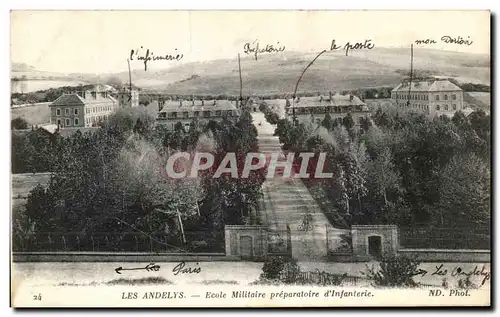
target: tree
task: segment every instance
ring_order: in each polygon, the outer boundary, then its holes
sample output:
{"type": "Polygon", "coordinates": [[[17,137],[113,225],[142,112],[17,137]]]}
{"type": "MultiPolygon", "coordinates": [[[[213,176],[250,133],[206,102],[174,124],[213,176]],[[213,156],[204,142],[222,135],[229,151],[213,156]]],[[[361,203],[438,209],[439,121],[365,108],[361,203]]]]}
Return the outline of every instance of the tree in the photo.
{"type": "Polygon", "coordinates": [[[26,120],[20,117],[18,117],[12,120],[11,121],[11,129],[14,130],[19,130],[28,129],[28,124],[26,120]]]}
{"type": "Polygon", "coordinates": [[[121,87],[123,84],[122,80],[118,77],[116,76],[112,76],[108,78],[105,83],[112,86],[116,88],[119,87],[121,87]]]}
{"type": "Polygon", "coordinates": [[[459,154],[452,158],[441,173],[440,196],[438,207],[439,212],[436,213],[434,221],[440,226],[445,227],[452,227],[458,224],[466,224],[470,227],[476,225],[488,225],[491,216],[490,201],[491,194],[490,183],[490,172],[488,164],[487,164],[474,154],[459,154]]]}
{"type": "Polygon", "coordinates": [[[370,163],[369,170],[370,179],[374,185],[375,191],[378,194],[383,196],[384,200],[384,207],[389,202],[387,196],[387,190],[393,189],[397,191],[401,190],[400,185],[400,177],[392,159],[392,154],[389,148],[385,148],[377,157],[375,160],[370,163]]]}
{"type": "Polygon", "coordinates": [[[355,123],[351,114],[349,112],[342,120],[342,122],[346,129],[351,133],[355,125],[355,123]]]}
{"type": "Polygon", "coordinates": [[[328,131],[332,131],[334,127],[332,118],[331,117],[329,113],[327,113],[321,124],[322,124],[322,126],[326,128],[328,131]]]}

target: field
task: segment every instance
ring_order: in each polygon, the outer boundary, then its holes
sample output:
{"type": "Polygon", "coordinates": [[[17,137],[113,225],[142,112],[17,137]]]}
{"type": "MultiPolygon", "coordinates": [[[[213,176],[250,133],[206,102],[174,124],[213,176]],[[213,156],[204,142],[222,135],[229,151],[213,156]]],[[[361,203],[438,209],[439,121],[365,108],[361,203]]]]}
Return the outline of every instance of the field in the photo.
{"type": "MultiPolygon", "coordinates": [[[[327,52],[317,59],[304,75],[298,88],[298,92],[333,91],[397,85],[409,70],[409,50],[398,48],[378,48],[368,51],[351,52],[349,56],[336,52],[327,52]]],[[[218,60],[201,63],[189,63],[163,70],[150,72],[134,71],[132,78],[138,83],[142,83],[144,89],[176,94],[220,94],[239,95],[239,85],[238,62],[234,60],[218,60]]],[[[302,71],[317,53],[284,52],[276,55],[262,55],[257,62],[249,56],[241,59],[243,90],[244,95],[280,94],[291,93],[302,71]]],[[[415,49],[414,54],[414,68],[416,73],[454,77],[460,82],[468,82],[490,84],[489,56],[424,49],[415,49]]],[[[126,74],[118,74],[122,80],[126,80],[126,74]]]]}
{"type": "Polygon", "coordinates": [[[19,117],[23,118],[27,121],[29,125],[33,125],[46,123],[50,122],[50,110],[48,104],[44,104],[40,105],[32,106],[16,108],[11,108],[11,118],[13,119],[19,117]]]}
{"type": "Polygon", "coordinates": [[[33,174],[30,173],[26,174],[12,174],[11,179],[12,188],[11,186],[12,206],[13,208],[17,207],[25,203],[25,201],[30,191],[39,184],[43,186],[47,185],[50,179],[50,173],[39,173],[33,174]]]}

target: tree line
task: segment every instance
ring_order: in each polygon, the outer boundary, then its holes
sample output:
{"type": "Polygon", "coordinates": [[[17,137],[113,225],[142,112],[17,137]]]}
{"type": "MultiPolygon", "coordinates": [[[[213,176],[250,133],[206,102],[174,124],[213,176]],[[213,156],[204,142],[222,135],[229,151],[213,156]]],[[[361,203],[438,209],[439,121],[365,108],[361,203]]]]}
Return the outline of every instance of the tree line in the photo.
{"type": "Polygon", "coordinates": [[[47,187],[37,186],[29,194],[25,208],[14,215],[14,246],[31,243],[48,233],[69,234],[78,238],[67,242],[71,247],[92,251],[95,236],[103,233],[107,236],[105,250],[136,250],[133,237],[150,241],[159,241],[158,248],[180,248],[184,250],[194,250],[201,245],[204,251],[220,251],[224,243],[224,224],[236,224],[255,223],[261,184],[264,180],[263,171],[255,171],[246,179],[233,179],[228,177],[212,178],[215,169],[201,171],[197,179],[169,179],[164,170],[169,156],[179,151],[196,152],[210,152],[220,161],[228,151],[237,153],[238,167],[242,169],[245,153],[258,151],[257,134],[249,113],[245,111],[236,122],[227,121],[217,122],[213,121],[203,124],[193,121],[187,130],[179,122],[172,131],[154,123],[154,119],[136,109],[118,112],[94,132],[76,132],[73,136],[64,138],[56,134],[49,138],[34,135],[25,140],[25,146],[19,147],[13,141],[13,166],[20,171],[51,171],[50,181],[47,187]],[[19,158],[32,157],[29,164],[20,163],[19,158]]]}
{"type": "MultiPolygon", "coordinates": [[[[298,152],[327,152],[326,171],[334,173],[334,178],[325,180],[306,180],[306,185],[319,184],[328,200],[333,204],[338,221],[337,226],[347,226],[353,224],[395,224],[401,226],[430,226],[470,231],[473,227],[482,228],[490,224],[490,160],[491,142],[490,117],[481,110],[474,112],[467,117],[461,112],[457,112],[452,119],[442,116],[431,120],[422,113],[378,108],[370,118],[363,118],[356,124],[350,115],[333,121],[328,113],[320,124],[292,122],[285,119],[279,119],[275,133],[286,150],[295,152],[299,163],[298,152]]],[[[314,164],[310,164],[310,173],[314,175],[314,164]]]]}

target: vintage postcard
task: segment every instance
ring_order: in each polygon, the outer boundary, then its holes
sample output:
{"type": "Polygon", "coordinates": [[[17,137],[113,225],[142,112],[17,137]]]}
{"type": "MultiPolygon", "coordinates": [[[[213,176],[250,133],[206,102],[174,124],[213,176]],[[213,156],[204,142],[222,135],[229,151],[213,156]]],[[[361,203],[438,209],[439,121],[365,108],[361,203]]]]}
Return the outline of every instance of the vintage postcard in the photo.
{"type": "Polygon", "coordinates": [[[491,100],[490,11],[11,11],[11,306],[17,307],[231,307],[491,306],[491,100]]]}

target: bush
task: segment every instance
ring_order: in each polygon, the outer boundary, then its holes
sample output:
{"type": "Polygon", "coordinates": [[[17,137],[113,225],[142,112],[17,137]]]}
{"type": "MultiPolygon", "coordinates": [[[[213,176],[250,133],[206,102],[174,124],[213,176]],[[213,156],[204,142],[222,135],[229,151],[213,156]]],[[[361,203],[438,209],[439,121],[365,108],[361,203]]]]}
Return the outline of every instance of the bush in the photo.
{"type": "Polygon", "coordinates": [[[285,283],[289,284],[291,283],[295,283],[297,280],[298,274],[301,272],[300,267],[294,259],[290,259],[284,263],[282,271],[280,273],[280,280],[285,283]]]}
{"type": "Polygon", "coordinates": [[[11,120],[11,129],[14,130],[28,129],[28,124],[26,120],[20,117],[14,118],[16,119],[11,120]]]}
{"type": "Polygon", "coordinates": [[[283,269],[285,264],[285,259],[282,257],[269,257],[265,262],[262,269],[261,278],[265,279],[274,280],[278,280],[280,275],[280,273],[283,269]]]}
{"type": "Polygon", "coordinates": [[[363,274],[373,281],[373,286],[404,287],[414,287],[418,284],[413,280],[413,276],[415,276],[420,263],[405,256],[399,256],[390,254],[392,255],[386,255],[382,257],[379,262],[379,269],[376,269],[372,266],[371,268],[367,266],[368,272],[363,274]]]}

